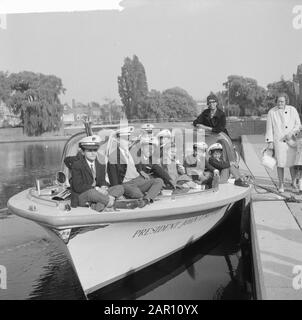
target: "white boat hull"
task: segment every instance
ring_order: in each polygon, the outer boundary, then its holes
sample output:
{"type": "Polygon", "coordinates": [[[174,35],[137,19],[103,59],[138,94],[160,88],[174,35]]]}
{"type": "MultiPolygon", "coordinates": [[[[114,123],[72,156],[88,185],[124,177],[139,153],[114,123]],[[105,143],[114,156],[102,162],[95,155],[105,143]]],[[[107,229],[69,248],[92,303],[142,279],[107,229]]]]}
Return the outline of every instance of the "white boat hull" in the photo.
{"type": "Polygon", "coordinates": [[[181,219],[171,219],[163,220],[121,223],[107,225],[106,227],[84,228],[75,236],[71,236],[67,246],[71,259],[85,294],[87,295],[103,287],[145,267],[152,264],[182,248],[187,246],[199,239],[214,227],[223,217],[228,211],[230,204],[223,207],[197,213],[192,213],[181,219]]]}
{"type": "Polygon", "coordinates": [[[238,201],[249,198],[250,188],[242,188],[229,184],[219,185],[218,191],[199,192],[177,197],[174,201],[167,197],[141,209],[125,210],[100,214],[87,208],[75,208],[69,212],[61,211],[59,207],[48,206],[32,196],[30,191],[24,191],[11,198],[8,204],[11,211],[25,218],[35,221],[48,230],[53,237],[62,244],[78,276],[79,280],[86,295],[141,269],[185,247],[199,239],[214,227],[228,212],[230,207],[238,201]],[[58,235],[62,238],[62,233],[67,233],[65,245],[58,235]],[[35,204],[35,211],[28,210],[35,204]]]}

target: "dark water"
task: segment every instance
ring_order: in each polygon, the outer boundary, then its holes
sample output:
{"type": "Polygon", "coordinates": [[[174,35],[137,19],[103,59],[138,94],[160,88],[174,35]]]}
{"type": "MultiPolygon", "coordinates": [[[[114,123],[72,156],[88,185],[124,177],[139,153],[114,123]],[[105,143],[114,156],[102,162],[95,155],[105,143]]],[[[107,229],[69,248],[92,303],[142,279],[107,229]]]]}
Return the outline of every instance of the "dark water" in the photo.
{"type": "MultiPolygon", "coordinates": [[[[243,280],[243,263],[239,243],[239,232],[240,218],[235,209],[232,216],[213,232],[204,239],[144,270],[90,296],[91,299],[248,299],[249,295],[246,291],[243,280]]],[[[0,213],[0,265],[4,265],[7,270],[7,290],[0,289],[0,299],[84,299],[83,293],[76,275],[73,270],[64,253],[42,228],[34,223],[10,214],[3,209],[0,213]]],[[[35,176],[53,177],[59,168],[64,142],[47,142],[43,143],[17,143],[1,144],[0,153],[0,208],[5,208],[9,197],[33,185],[35,176]]]]}

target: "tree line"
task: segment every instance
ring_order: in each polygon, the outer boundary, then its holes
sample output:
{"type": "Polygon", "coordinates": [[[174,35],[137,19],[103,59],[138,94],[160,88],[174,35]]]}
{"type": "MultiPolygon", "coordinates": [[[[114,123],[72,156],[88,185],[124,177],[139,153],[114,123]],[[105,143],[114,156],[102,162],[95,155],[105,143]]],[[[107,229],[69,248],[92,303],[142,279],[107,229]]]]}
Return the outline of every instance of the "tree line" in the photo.
{"type": "MultiPolygon", "coordinates": [[[[180,119],[184,121],[194,118],[197,114],[197,103],[187,91],[179,87],[170,88],[161,92],[155,89],[149,91],[145,69],[135,54],[132,58],[126,57],[121,69],[121,73],[118,77],[118,89],[122,104],[122,107],[114,100],[106,99],[105,104],[101,105],[97,102],[90,102],[89,106],[100,109],[100,120],[110,122],[119,120],[125,114],[128,120],[139,120],[146,119],[160,122],[164,119],[180,119]]],[[[58,96],[66,92],[61,79],[53,75],[47,75],[26,71],[11,74],[0,71],[0,98],[13,113],[20,118],[25,133],[29,135],[40,135],[45,132],[60,130],[62,123],[63,107],[58,96]]],[[[275,98],[279,92],[286,92],[289,97],[289,103],[297,108],[300,114],[302,110],[302,94],[298,95],[297,90],[298,81],[302,82],[302,65],[300,65],[297,72],[292,81],[284,79],[268,84],[266,89],[258,85],[255,79],[231,74],[223,84],[224,90],[216,92],[221,106],[225,107],[226,115],[260,115],[266,112],[275,105],[275,98]]]]}
{"type": "MultiPolygon", "coordinates": [[[[127,56],[121,69],[121,74],[118,78],[119,93],[128,119],[154,119],[159,120],[163,118],[168,119],[173,118],[184,119],[196,116],[196,103],[192,97],[183,89],[178,87],[168,89],[162,92],[153,89],[149,91],[146,77],[145,68],[135,54],[132,59],[127,56]]],[[[241,116],[250,115],[260,115],[268,112],[269,109],[275,105],[275,98],[279,92],[284,92],[288,94],[289,98],[289,103],[297,108],[300,114],[302,111],[302,100],[297,91],[297,81],[284,80],[283,78],[279,81],[268,84],[266,89],[258,85],[257,81],[254,79],[237,75],[230,75],[223,84],[224,90],[216,92],[221,106],[224,106],[228,115],[237,115],[241,116]]],[[[302,64],[300,67],[302,77],[302,64]]]]}
{"type": "Polygon", "coordinates": [[[254,79],[236,75],[230,75],[225,83],[223,83],[225,90],[219,91],[217,95],[220,101],[220,104],[226,106],[225,110],[230,116],[235,114],[240,116],[253,115],[259,116],[266,113],[276,104],[275,101],[278,93],[285,92],[289,98],[289,104],[295,106],[300,114],[302,113],[302,100],[299,96],[297,78],[296,81],[286,80],[282,77],[279,81],[273,82],[268,84],[266,89],[258,85],[257,81],[254,79]]]}

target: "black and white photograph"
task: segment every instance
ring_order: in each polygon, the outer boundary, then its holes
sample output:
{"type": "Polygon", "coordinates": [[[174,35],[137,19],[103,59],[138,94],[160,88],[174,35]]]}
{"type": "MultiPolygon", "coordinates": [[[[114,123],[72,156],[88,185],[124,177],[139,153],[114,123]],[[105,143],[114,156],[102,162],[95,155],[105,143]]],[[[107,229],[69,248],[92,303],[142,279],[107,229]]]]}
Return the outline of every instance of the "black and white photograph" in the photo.
{"type": "Polygon", "coordinates": [[[302,0],[132,0],[40,1],[0,0],[0,300],[97,300],[106,303],[100,313],[104,316],[118,315],[132,317],[151,315],[201,315],[200,300],[302,300],[302,0]],[[121,300],[148,302],[148,309],[139,304],[122,306],[121,300]]]}

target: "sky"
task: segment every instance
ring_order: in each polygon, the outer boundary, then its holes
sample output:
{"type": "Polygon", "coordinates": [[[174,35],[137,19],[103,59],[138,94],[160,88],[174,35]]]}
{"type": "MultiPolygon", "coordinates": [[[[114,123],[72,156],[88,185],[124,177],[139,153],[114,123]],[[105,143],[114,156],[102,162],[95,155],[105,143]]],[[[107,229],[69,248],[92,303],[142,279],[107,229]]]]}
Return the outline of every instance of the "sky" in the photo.
{"type": "Polygon", "coordinates": [[[268,83],[280,80],[281,76],[290,80],[297,69],[297,65],[302,64],[302,29],[293,27],[293,20],[297,14],[292,12],[295,5],[302,5],[302,0],[123,0],[118,3],[124,10],[103,10],[79,12],[33,13],[7,14],[6,19],[6,29],[0,29],[0,70],[11,73],[25,70],[55,75],[61,78],[66,91],[65,95],[61,96],[61,101],[71,104],[72,99],[84,103],[95,101],[101,103],[106,99],[115,99],[119,101],[117,78],[120,74],[125,57],[136,55],[145,67],[149,90],[154,89],[161,91],[176,86],[183,88],[197,100],[202,100],[212,91],[222,90],[228,75],[239,75],[256,79],[259,85],[266,87],[268,83]]]}

